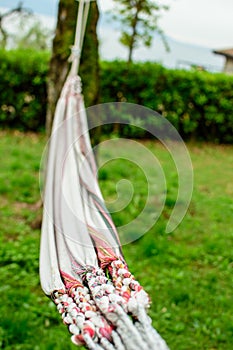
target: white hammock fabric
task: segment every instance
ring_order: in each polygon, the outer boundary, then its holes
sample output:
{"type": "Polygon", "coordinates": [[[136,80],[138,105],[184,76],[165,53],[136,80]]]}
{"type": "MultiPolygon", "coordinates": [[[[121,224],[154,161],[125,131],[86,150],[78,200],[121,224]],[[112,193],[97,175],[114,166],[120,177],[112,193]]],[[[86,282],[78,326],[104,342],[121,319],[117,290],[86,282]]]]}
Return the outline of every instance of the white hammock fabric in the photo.
{"type": "MultiPolygon", "coordinates": [[[[74,55],[71,72],[66,81],[56,108],[48,155],[44,193],[44,203],[40,255],[40,276],[42,288],[45,294],[53,299],[62,318],[72,335],[72,342],[77,345],[85,345],[88,349],[135,350],[168,350],[167,345],[157,332],[151,327],[151,321],[146,312],[150,305],[149,297],[130,272],[122,254],[117,231],[106,208],[98,185],[95,161],[90,142],[86,114],[81,89],[81,79],[75,72],[79,63],[79,55],[74,55]]],[[[83,38],[83,31],[77,40],[81,42],[83,38]]],[[[74,46],[80,48],[80,44],[74,46]]]]}
{"type": "Polygon", "coordinates": [[[84,344],[90,349],[148,349],[163,350],[168,349],[165,343],[155,330],[151,326],[151,321],[145,312],[149,306],[149,298],[145,292],[129,271],[121,252],[116,229],[106,208],[97,182],[95,162],[90,143],[85,110],[81,93],[80,77],[71,75],[67,79],[57,105],[50,143],[44,195],[44,207],[41,242],[40,259],[40,275],[42,287],[46,295],[52,297],[65,323],[73,335],[71,340],[78,345],[84,344]]]}

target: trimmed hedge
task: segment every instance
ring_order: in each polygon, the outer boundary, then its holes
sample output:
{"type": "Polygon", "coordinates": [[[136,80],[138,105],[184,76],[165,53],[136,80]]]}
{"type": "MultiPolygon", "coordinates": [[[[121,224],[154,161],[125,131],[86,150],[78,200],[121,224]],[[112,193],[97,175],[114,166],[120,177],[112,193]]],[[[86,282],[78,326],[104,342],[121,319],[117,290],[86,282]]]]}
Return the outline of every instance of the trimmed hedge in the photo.
{"type": "Polygon", "coordinates": [[[192,138],[215,142],[228,143],[233,143],[233,76],[196,71],[172,70],[167,69],[155,63],[140,63],[134,64],[129,67],[123,62],[103,62],[101,72],[101,94],[102,98],[101,102],[122,101],[134,103],[146,106],[158,112],[168,119],[185,139],[192,138]]]}
{"type": "MultiPolygon", "coordinates": [[[[160,113],[170,121],[178,130],[183,138],[187,139],[192,138],[215,142],[228,143],[233,143],[233,76],[228,76],[224,74],[214,74],[196,71],[169,70],[155,63],[134,63],[129,68],[124,61],[101,62],[101,102],[121,101],[134,103],[148,107],[160,113]]],[[[46,78],[48,67],[49,57],[48,53],[28,51],[0,51],[0,126],[5,127],[36,131],[44,128],[46,111],[46,78]]],[[[117,131],[124,136],[143,137],[142,130],[133,129],[122,125],[117,131]]]]}
{"type": "Polygon", "coordinates": [[[0,127],[17,128],[23,130],[30,130],[37,131],[44,128],[45,122],[47,98],[46,97],[46,79],[48,68],[49,54],[45,52],[37,52],[29,50],[5,51],[0,50],[0,127]]]}

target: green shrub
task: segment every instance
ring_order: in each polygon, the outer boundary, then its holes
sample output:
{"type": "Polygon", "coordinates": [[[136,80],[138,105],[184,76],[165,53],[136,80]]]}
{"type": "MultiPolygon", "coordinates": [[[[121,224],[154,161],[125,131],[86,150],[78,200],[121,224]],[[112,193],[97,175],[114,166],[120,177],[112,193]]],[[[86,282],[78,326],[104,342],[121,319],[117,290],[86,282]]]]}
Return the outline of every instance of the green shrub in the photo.
{"type": "MultiPolygon", "coordinates": [[[[101,102],[117,101],[134,103],[148,107],[158,112],[168,119],[176,128],[184,139],[188,138],[203,139],[208,141],[229,143],[233,141],[233,76],[228,76],[224,74],[214,74],[206,72],[177,70],[170,70],[154,63],[140,63],[132,64],[129,68],[124,62],[118,61],[113,62],[103,62],[101,68],[101,102]]],[[[130,137],[130,130],[123,126],[122,134],[128,129],[130,137]]]]}
{"type": "MultiPolygon", "coordinates": [[[[101,103],[112,102],[129,102],[148,107],[158,112],[172,123],[185,140],[190,138],[223,143],[233,143],[233,76],[196,71],[172,70],[167,69],[156,63],[135,63],[129,66],[123,61],[101,62],[100,79],[100,89],[101,103]]],[[[44,128],[46,111],[46,78],[48,69],[49,53],[22,50],[16,51],[0,51],[0,127],[17,128],[23,130],[32,130],[36,131],[44,128]]],[[[142,138],[151,136],[142,129],[129,125],[118,125],[112,126],[108,125],[102,128],[102,133],[114,133],[124,137],[142,138]]],[[[127,116],[124,117],[127,122],[127,116]]]]}
{"type": "Polygon", "coordinates": [[[30,50],[4,51],[2,49],[0,52],[0,123],[1,127],[16,128],[23,130],[40,130],[45,125],[46,105],[46,77],[48,68],[49,54],[44,52],[37,52],[30,50]]]}

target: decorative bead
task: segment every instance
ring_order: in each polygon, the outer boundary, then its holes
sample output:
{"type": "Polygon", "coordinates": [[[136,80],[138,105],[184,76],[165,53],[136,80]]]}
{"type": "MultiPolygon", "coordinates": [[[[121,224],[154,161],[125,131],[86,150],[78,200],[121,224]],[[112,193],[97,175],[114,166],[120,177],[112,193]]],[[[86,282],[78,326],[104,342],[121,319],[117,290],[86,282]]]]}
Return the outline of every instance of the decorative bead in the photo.
{"type": "Polygon", "coordinates": [[[149,299],[147,293],[143,290],[142,290],[135,295],[137,301],[143,305],[145,306],[149,303],[149,299]]]}
{"type": "Polygon", "coordinates": [[[85,320],[79,317],[76,317],[76,320],[75,320],[78,327],[81,329],[83,328],[84,321],[85,320]]]}
{"type": "Polygon", "coordinates": [[[109,326],[105,326],[107,327],[101,327],[99,330],[99,331],[101,335],[109,340],[111,340],[111,338],[112,328],[109,326]]]}
{"type": "Polygon", "coordinates": [[[118,274],[122,276],[127,273],[129,272],[125,269],[122,268],[118,270],[118,274]]]}
{"type": "Polygon", "coordinates": [[[85,317],[83,313],[78,313],[77,316],[79,318],[85,319],[85,317]]]}
{"type": "Polygon", "coordinates": [[[95,315],[96,316],[91,318],[91,322],[97,327],[100,328],[98,327],[103,327],[103,325],[104,327],[103,322],[99,315],[97,317],[96,313],[95,315]]]}
{"type": "Polygon", "coordinates": [[[124,293],[125,292],[129,290],[128,287],[123,285],[121,289],[124,293]]]}
{"type": "Polygon", "coordinates": [[[88,333],[92,339],[95,335],[95,328],[93,324],[89,321],[86,321],[83,326],[83,331],[84,333],[88,333]]]}
{"type": "Polygon", "coordinates": [[[129,286],[131,282],[131,279],[129,278],[124,278],[123,281],[122,281],[125,286],[129,286]]]}
{"type": "Polygon", "coordinates": [[[96,313],[92,311],[86,311],[85,314],[86,319],[87,318],[91,318],[96,316],[96,313]]]}
{"type": "Polygon", "coordinates": [[[70,326],[69,324],[69,329],[70,333],[74,334],[75,335],[79,335],[80,334],[80,330],[76,325],[72,324],[70,326]]]}
{"type": "Polygon", "coordinates": [[[126,291],[122,293],[122,297],[128,301],[128,300],[130,297],[130,292],[128,291],[126,291]]]}
{"type": "Polygon", "coordinates": [[[131,273],[128,271],[124,273],[123,276],[125,278],[130,278],[131,277],[131,273]]]}
{"type": "Polygon", "coordinates": [[[113,293],[114,291],[114,287],[115,286],[108,284],[104,286],[104,289],[107,294],[113,293]]]}
{"type": "Polygon", "coordinates": [[[109,298],[110,302],[114,303],[115,301],[115,304],[118,300],[118,296],[116,294],[113,294],[109,295],[109,298]]]}
{"type": "Polygon", "coordinates": [[[84,345],[85,343],[84,339],[83,338],[82,334],[78,335],[74,335],[71,337],[71,341],[76,345],[84,345]]]}
{"type": "Polygon", "coordinates": [[[136,298],[130,298],[128,301],[127,308],[128,306],[128,310],[129,312],[134,314],[135,312],[136,310],[137,312],[137,303],[135,299],[136,298]]]}
{"type": "Polygon", "coordinates": [[[74,309],[70,311],[70,315],[73,319],[74,318],[76,317],[78,313],[76,309],[74,309]]]}

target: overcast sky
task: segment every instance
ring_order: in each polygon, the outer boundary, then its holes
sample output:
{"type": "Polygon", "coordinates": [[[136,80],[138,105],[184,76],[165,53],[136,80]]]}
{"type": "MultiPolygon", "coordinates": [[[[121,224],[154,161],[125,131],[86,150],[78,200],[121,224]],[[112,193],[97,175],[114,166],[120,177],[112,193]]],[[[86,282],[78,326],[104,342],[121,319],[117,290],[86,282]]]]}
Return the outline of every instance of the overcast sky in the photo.
{"type": "MultiPolygon", "coordinates": [[[[193,44],[202,45],[208,47],[233,47],[233,0],[168,0],[162,2],[170,5],[170,10],[163,14],[162,18],[160,20],[160,24],[166,35],[181,41],[193,44]]],[[[112,0],[99,0],[99,3],[102,10],[111,9],[112,7],[112,0]]]]}
{"type": "MultiPolygon", "coordinates": [[[[233,47],[233,0],[168,0],[163,2],[170,5],[170,10],[164,13],[160,21],[160,24],[163,29],[165,34],[177,40],[193,44],[201,45],[211,48],[224,48],[233,47]]],[[[57,8],[58,0],[41,0],[37,1],[27,0],[23,0],[24,6],[26,6],[41,14],[47,15],[55,17],[57,8]]],[[[103,11],[112,8],[112,0],[98,0],[100,10],[103,11]]],[[[20,0],[0,0],[0,7],[12,7],[17,5],[20,0]]]]}

